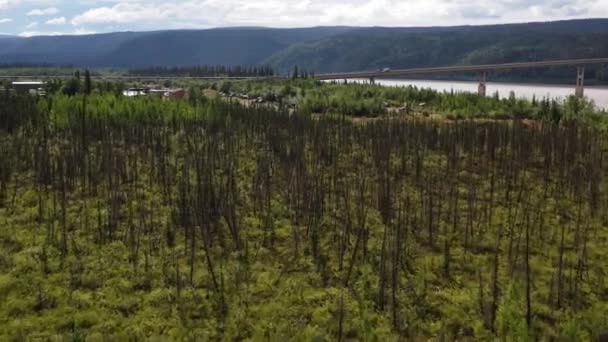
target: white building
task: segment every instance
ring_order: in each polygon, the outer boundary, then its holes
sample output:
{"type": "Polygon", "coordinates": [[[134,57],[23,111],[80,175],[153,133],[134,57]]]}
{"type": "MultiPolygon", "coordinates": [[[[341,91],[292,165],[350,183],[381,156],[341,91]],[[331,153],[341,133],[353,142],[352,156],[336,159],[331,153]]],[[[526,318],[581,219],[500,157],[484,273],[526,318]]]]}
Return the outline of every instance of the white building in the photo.
{"type": "Polygon", "coordinates": [[[146,90],[142,88],[130,88],[128,89],[123,91],[123,95],[129,97],[135,97],[142,96],[146,96],[146,90]]]}
{"type": "Polygon", "coordinates": [[[16,93],[21,94],[25,94],[40,95],[44,94],[44,87],[45,83],[38,81],[19,81],[17,82],[12,82],[12,86],[16,93]]]}

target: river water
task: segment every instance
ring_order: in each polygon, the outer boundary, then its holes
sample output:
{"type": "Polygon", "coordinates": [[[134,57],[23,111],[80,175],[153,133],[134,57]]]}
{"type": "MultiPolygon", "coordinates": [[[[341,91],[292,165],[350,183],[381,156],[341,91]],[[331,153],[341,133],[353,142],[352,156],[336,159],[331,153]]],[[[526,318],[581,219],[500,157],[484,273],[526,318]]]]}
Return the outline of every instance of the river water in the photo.
{"type": "MultiPolygon", "coordinates": [[[[539,99],[547,98],[560,100],[574,94],[575,86],[561,85],[529,84],[505,83],[497,83],[487,82],[487,96],[493,96],[497,91],[500,97],[505,98],[509,97],[511,92],[515,93],[516,97],[531,99],[535,97],[539,99]]],[[[391,86],[415,86],[421,88],[428,88],[442,92],[478,92],[478,83],[474,82],[452,81],[420,80],[390,79],[376,79],[376,84],[391,86]]],[[[597,107],[601,109],[608,109],[608,87],[604,86],[585,87],[585,96],[594,101],[597,107]]],[[[367,80],[351,80],[357,82],[367,82],[367,80]]]]}

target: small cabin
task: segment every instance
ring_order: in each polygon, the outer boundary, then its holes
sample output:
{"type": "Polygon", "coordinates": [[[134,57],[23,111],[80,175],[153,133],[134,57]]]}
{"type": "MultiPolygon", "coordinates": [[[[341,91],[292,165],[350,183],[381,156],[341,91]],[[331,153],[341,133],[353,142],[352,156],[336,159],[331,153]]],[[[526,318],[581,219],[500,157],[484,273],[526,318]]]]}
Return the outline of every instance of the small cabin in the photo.
{"type": "Polygon", "coordinates": [[[131,97],[146,96],[146,90],[142,88],[130,88],[128,89],[123,91],[123,95],[127,97],[131,97]]]}
{"type": "Polygon", "coordinates": [[[45,83],[38,81],[21,81],[17,82],[12,82],[12,86],[17,94],[27,94],[38,95],[44,93],[44,87],[45,83]]]}

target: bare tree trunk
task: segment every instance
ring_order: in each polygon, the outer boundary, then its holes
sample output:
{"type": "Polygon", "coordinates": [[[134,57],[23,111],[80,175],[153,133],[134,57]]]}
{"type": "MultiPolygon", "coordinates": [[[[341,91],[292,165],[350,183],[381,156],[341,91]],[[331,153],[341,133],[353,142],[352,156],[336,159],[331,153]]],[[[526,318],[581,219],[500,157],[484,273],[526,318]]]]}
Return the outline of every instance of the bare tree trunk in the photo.
{"type": "Polygon", "coordinates": [[[532,315],[531,292],[531,280],[530,257],[530,219],[529,215],[526,215],[526,266],[526,320],[528,329],[531,329],[532,315]]]}
{"type": "Polygon", "coordinates": [[[563,272],[564,264],[565,242],[565,235],[566,225],[562,223],[561,231],[561,235],[559,251],[558,273],[557,274],[557,304],[556,302],[557,309],[562,309],[563,285],[563,272]]]}

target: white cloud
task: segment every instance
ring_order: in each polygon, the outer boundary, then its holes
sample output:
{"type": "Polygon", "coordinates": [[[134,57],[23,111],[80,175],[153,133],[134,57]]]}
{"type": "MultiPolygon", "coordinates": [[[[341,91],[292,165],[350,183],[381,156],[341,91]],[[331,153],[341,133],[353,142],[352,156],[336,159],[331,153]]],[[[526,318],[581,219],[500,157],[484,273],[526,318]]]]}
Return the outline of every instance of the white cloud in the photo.
{"type": "Polygon", "coordinates": [[[74,35],[87,35],[96,34],[97,32],[93,30],[89,30],[84,28],[76,28],[69,34],[74,35]]]}
{"type": "Polygon", "coordinates": [[[13,22],[13,19],[9,18],[1,18],[0,20],[0,24],[4,24],[13,22]]]}
{"type": "Polygon", "coordinates": [[[0,10],[8,8],[20,2],[16,0],[0,0],[0,10]]]}
{"type": "Polygon", "coordinates": [[[67,22],[66,21],[65,17],[56,17],[58,18],[54,18],[47,21],[46,22],[47,25],[63,25],[67,22]]]}
{"type": "Polygon", "coordinates": [[[60,32],[51,32],[33,31],[26,31],[19,33],[20,38],[21,37],[25,37],[42,36],[56,36],[64,34],[60,32]]]}
{"type": "Polygon", "coordinates": [[[23,37],[44,36],[53,36],[74,35],[83,35],[94,34],[97,32],[88,30],[81,28],[77,28],[72,31],[25,31],[20,33],[19,36],[23,37]]]}
{"type": "MultiPolygon", "coordinates": [[[[183,28],[200,28],[234,26],[300,27],[326,25],[373,26],[441,26],[471,24],[486,24],[552,20],[591,17],[608,17],[608,0],[0,0],[0,13],[6,19],[0,19],[0,23],[20,22],[16,16],[5,14],[4,9],[19,8],[30,17],[41,16],[46,18],[38,22],[53,25],[72,24],[75,30],[94,29],[102,32],[122,30],[153,30],[183,28]],[[77,8],[86,8],[79,13],[72,15],[77,8]]],[[[37,23],[29,23],[22,33],[36,33],[37,23]]]]}
{"type": "MultiPolygon", "coordinates": [[[[159,29],[164,28],[251,25],[262,26],[289,27],[325,25],[398,26],[420,26],[478,24],[578,18],[592,15],[596,17],[608,17],[608,1],[604,0],[410,0],[213,0],[187,0],[183,1],[171,0],[164,1],[158,0],[107,0],[108,5],[92,8],[72,18],[71,23],[77,26],[84,25],[97,25],[118,24],[131,27],[140,26],[159,29]]],[[[90,3],[102,3],[98,0],[90,3]]]]}
{"type": "Polygon", "coordinates": [[[28,12],[27,15],[28,16],[45,16],[54,15],[60,12],[59,11],[56,7],[48,7],[50,8],[42,9],[34,9],[28,12]]]}
{"type": "Polygon", "coordinates": [[[27,5],[48,6],[56,3],[59,1],[63,1],[61,0],[0,0],[0,10],[2,10],[21,5],[27,5]]]}
{"type": "Polygon", "coordinates": [[[136,3],[119,3],[112,7],[103,7],[91,9],[73,18],[71,22],[73,25],[90,24],[115,23],[128,23],[144,21],[160,20],[166,18],[159,6],[152,6],[136,3]]]}

